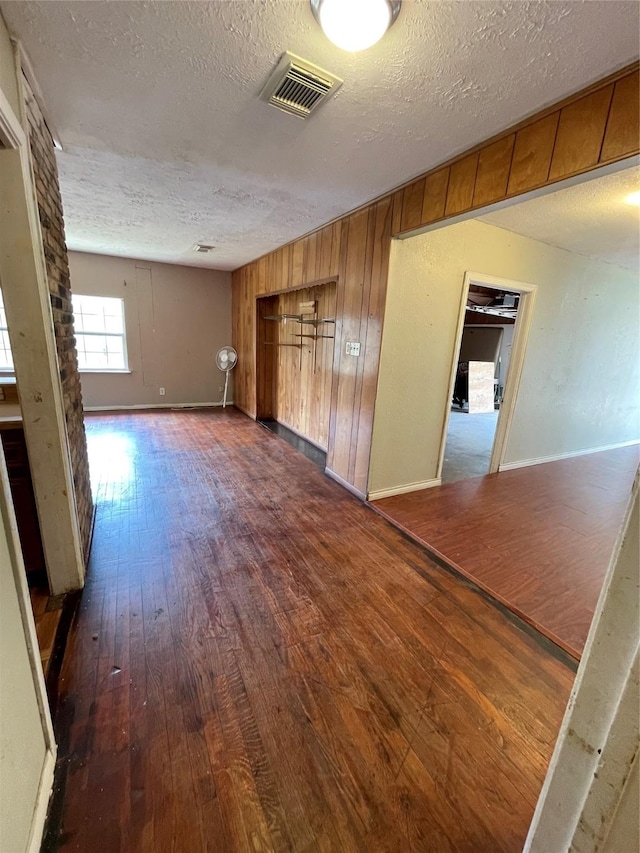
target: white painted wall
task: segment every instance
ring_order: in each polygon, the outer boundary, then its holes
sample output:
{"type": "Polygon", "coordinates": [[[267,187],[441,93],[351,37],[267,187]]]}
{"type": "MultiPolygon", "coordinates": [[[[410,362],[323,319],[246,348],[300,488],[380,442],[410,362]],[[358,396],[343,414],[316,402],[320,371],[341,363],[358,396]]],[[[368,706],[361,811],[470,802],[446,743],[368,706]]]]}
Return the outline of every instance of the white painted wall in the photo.
{"type": "Polygon", "coordinates": [[[622,268],[588,259],[477,221],[467,221],[392,244],[370,467],[369,491],[395,488],[436,478],[441,435],[448,403],[448,389],[464,275],[468,271],[531,283],[538,287],[531,332],[505,462],[512,463],[587,450],[637,439],[639,434],[639,368],[638,317],[640,305],[637,276],[622,268]]]}
{"type": "MultiPolygon", "coordinates": [[[[218,387],[225,381],[215,365],[215,354],[220,347],[231,343],[231,274],[225,272],[70,251],[69,258],[72,293],[117,297],[124,299],[130,374],[81,373],[84,408],[94,407],[217,402],[223,397],[218,387]],[[159,396],[159,387],[166,388],[166,396],[159,396]]],[[[232,382],[228,398],[232,399],[232,382]]]]}

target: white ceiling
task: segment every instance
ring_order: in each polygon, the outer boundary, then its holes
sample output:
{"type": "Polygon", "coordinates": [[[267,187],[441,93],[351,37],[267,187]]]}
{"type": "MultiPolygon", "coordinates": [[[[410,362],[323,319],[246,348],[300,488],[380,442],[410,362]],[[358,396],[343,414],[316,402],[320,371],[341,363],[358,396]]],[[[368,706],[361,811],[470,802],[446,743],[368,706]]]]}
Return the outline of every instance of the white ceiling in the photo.
{"type": "Polygon", "coordinates": [[[388,190],[543,107],[632,61],[637,56],[640,6],[633,0],[461,2],[445,0],[405,0],[397,22],[377,46],[360,54],[348,54],[331,45],[319,30],[306,0],[235,0],[231,2],[50,2],[0,2],[3,15],[28,52],[64,148],[58,158],[68,240],[71,249],[231,269],[306,232],[388,190]],[[256,97],[284,50],[295,52],[344,78],[342,89],[307,122],[285,115],[256,97]],[[191,249],[196,240],[216,245],[211,255],[195,255],[191,249]]]}
{"type": "Polygon", "coordinates": [[[640,167],[633,167],[607,176],[598,178],[478,217],[481,221],[590,258],[607,262],[638,272],[640,249],[640,208],[625,202],[625,196],[640,190],[640,167]]]}

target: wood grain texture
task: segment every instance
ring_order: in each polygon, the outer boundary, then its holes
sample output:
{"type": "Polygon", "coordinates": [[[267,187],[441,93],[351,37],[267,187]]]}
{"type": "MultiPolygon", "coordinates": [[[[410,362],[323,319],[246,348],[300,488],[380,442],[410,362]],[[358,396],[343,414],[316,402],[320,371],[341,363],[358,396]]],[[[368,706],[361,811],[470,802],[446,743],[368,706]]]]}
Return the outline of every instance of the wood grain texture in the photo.
{"type": "MultiPolygon", "coordinates": [[[[273,340],[279,344],[299,344],[300,348],[289,346],[270,347],[276,361],[276,378],[274,384],[276,402],[270,417],[293,429],[326,450],[328,443],[335,324],[315,326],[298,324],[294,321],[279,323],[268,321],[273,340]],[[317,334],[331,336],[314,339],[308,336],[317,334]]],[[[300,313],[300,302],[316,301],[316,317],[321,318],[335,318],[336,306],[336,282],[329,282],[323,285],[288,292],[275,297],[274,314],[300,313]]]]}
{"type": "Polygon", "coordinates": [[[87,417],[97,501],[97,519],[89,574],[65,656],[57,721],[60,763],[67,775],[57,850],[117,853],[244,853],[255,851],[520,853],[573,680],[572,672],[469,586],[431,562],[422,550],[326,477],[291,447],[235,411],[145,413],[87,417]],[[106,448],[120,447],[113,464],[104,464],[106,448]]]}
{"type": "Polygon", "coordinates": [[[257,351],[256,388],[256,415],[258,419],[276,419],[278,408],[279,377],[278,366],[278,351],[277,346],[279,337],[277,324],[264,318],[278,313],[278,296],[257,298],[257,351]]]}
{"type": "Polygon", "coordinates": [[[640,133],[639,127],[640,95],[639,72],[637,71],[621,79],[616,82],[600,158],[601,162],[610,162],[637,153],[640,143],[639,139],[640,133]]]}
{"type": "Polygon", "coordinates": [[[444,558],[449,563],[578,659],[581,655],[608,564],[625,511],[639,459],[638,447],[627,447],[448,484],[441,487],[380,500],[372,504],[377,511],[444,558]]]}
{"type": "Polygon", "coordinates": [[[508,185],[508,195],[516,195],[547,184],[560,113],[556,112],[519,131],[516,136],[511,168],[508,185]]]}
{"type": "Polygon", "coordinates": [[[401,231],[408,231],[418,227],[422,224],[422,210],[425,193],[425,178],[417,181],[405,188],[403,195],[401,226],[401,231]]]}
{"type": "Polygon", "coordinates": [[[479,154],[476,152],[452,164],[450,170],[445,209],[445,216],[455,215],[471,208],[472,204],[479,154]]]}
{"type": "Polygon", "coordinates": [[[510,135],[480,150],[473,197],[473,206],[477,208],[505,197],[506,193],[515,139],[515,133],[510,135]]]}
{"type": "Polygon", "coordinates": [[[602,163],[622,159],[640,151],[640,133],[638,113],[638,64],[633,65],[535,115],[384,197],[276,251],[276,262],[262,259],[233,272],[234,340],[241,356],[235,378],[235,397],[244,412],[256,416],[255,305],[250,308],[245,302],[265,293],[275,293],[338,276],[336,343],[329,437],[328,460],[336,474],[362,492],[367,491],[363,462],[368,457],[372,437],[365,432],[372,423],[376,381],[379,355],[379,334],[383,320],[389,245],[371,267],[371,292],[365,284],[365,258],[372,258],[370,242],[377,226],[370,227],[369,217],[377,218],[381,203],[391,215],[384,231],[386,240],[445,219],[549,184],[569,174],[585,173],[602,163]],[[357,365],[338,350],[348,340],[360,341],[365,350],[357,365]],[[353,216],[368,224],[355,230],[352,225],[353,216]],[[603,106],[609,97],[608,119],[603,106]]]}
{"type": "Polygon", "coordinates": [[[425,188],[422,209],[422,220],[421,224],[425,225],[443,218],[445,211],[450,172],[448,167],[429,174],[425,180],[425,188]]]}
{"type": "Polygon", "coordinates": [[[582,172],[598,163],[614,88],[611,84],[562,109],[560,116],[549,176],[549,180],[554,181],[582,172]]]}

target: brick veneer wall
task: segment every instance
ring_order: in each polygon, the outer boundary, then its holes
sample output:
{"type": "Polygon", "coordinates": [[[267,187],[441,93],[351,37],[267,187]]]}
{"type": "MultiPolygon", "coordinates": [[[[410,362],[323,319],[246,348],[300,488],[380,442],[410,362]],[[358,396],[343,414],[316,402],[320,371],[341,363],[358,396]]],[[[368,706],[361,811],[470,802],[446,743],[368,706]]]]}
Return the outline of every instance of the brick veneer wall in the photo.
{"type": "Polygon", "coordinates": [[[93,511],[80,379],[78,369],[71,301],[70,280],[64,230],[63,214],[53,140],[39,107],[26,81],[24,81],[32,163],[54,323],[55,336],[70,450],[83,552],[87,561],[93,511]]]}

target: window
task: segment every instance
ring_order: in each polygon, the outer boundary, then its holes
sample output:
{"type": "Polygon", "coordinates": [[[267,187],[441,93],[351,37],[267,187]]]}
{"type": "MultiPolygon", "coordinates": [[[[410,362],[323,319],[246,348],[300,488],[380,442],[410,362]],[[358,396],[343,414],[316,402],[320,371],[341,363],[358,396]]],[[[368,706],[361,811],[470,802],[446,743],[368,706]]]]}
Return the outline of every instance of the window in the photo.
{"type": "Polygon", "coordinates": [[[124,313],[124,301],[119,298],[90,296],[74,294],[72,300],[79,369],[89,371],[127,371],[127,364],[124,313]]]}
{"type": "Polygon", "coordinates": [[[0,370],[5,371],[13,371],[14,367],[9,338],[7,324],[6,314],[4,306],[2,293],[0,290],[0,370]]]}

